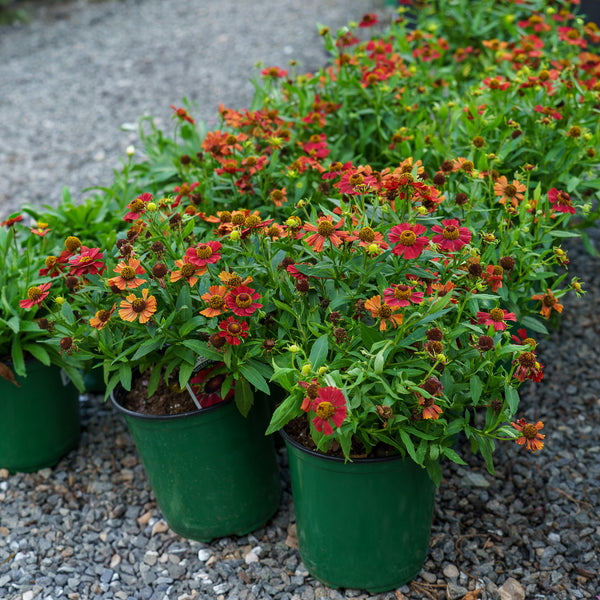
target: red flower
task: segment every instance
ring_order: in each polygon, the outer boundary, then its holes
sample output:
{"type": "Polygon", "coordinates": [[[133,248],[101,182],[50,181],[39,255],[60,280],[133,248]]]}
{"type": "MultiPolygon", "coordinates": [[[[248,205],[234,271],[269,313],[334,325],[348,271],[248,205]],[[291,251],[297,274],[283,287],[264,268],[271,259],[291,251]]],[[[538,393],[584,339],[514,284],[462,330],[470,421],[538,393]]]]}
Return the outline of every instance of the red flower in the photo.
{"type": "Polygon", "coordinates": [[[488,283],[491,287],[493,292],[497,292],[497,289],[502,287],[503,273],[504,273],[503,268],[499,265],[487,265],[483,277],[488,283]]]}
{"type": "Polygon", "coordinates": [[[206,266],[208,264],[214,264],[221,258],[221,254],[218,252],[222,246],[221,242],[214,241],[210,241],[205,243],[199,243],[196,247],[188,248],[185,254],[185,261],[196,266],[201,268],[206,266]]]}
{"type": "Polygon", "coordinates": [[[365,301],[364,307],[371,312],[372,318],[380,318],[380,331],[385,331],[387,328],[387,321],[389,320],[394,328],[403,323],[403,314],[394,314],[398,309],[398,307],[393,307],[384,302],[382,305],[380,294],[365,301]]]}
{"type": "Polygon", "coordinates": [[[384,290],[384,301],[391,307],[402,307],[409,306],[410,303],[420,304],[423,300],[424,296],[423,292],[414,292],[414,287],[403,284],[396,284],[384,290]]]}
{"type": "Polygon", "coordinates": [[[333,428],[330,421],[337,427],[341,426],[347,414],[346,400],[342,391],[335,387],[329,386],[319,389],[317,397],[313,400],[312,409],[317,415],[313,418],[313,423],[317,431],[322,432],[326,435],[333,435],[333,428]]]}
{"type": "Polygon", "coordinates": [[[236,314],[240,316],[249,316],[255,312],[258,308],[262,308],[263,305],[254,301],[260,298],[260,294],[253,289],[243,285],[235,288],[226,296],[225,300],[228,307],[236,314]]]}
{"type": "Polygon", "coordinates": [[[129,203],[127,207],[129,211],[123,218],[124,221],[131,222],[135,221],[142,216],[146,209],[146,204],[153,200],[153,196],[148,193],[143,193],[138,197],[134,200],[129,203]]]}
{"type": "Polygon", "coordinates": [[[477,312],[478,323],[493,327],[495,331],[502,331],[506,330],[507,325],[505,321],[509,320],[516,321],[516,317],[515,314],[499,308],[494,308],[489,312],[481,311],[477,312]]]}
{"type": "Polygon", "coordinates": [[[455,219],[442,220],[443,229],[440,225],[433,226],[431,230],[439,235],[433,236],[432,241],[440,246],[441,250],[445,251],[454,252],[470,242],[472,234],[468,228],[464,228],[459,227],[459,222],[455,219]]]}
{"type": "Polygon", "coordinates": [[[423,407],[422,417],[425,419],[437,420],[442,412],[442,408],[435,404],[435,398],[426,398],[420,394],[417,394],[417,400],[419,405],[423,407]]]}
{"type": "Polygon", "coordinates": [[[207,408],[233,397],[235,393],[235,380],[224,399],[221,396],[221,387],[226,377],[223,373],[212,375],[213,371],[222,366],[223,362],[199,371],[190,381],[190,386],[198,401],[202,408],[207,408]]]}
{"type": "Polygon", "coordinates": [[[12,227],[15,224],[23,220],[23,216],[22,215],[18,215],[14,217],[9,217],[8,219],[1,222],[0,226],[5,226],[8,228],[12,227]]]}
{"type": "Polygon", "coordinates": [[[194,120],[188,113],[184,108],[177,108],[173,105],[171,105],[171,107],[174,111],[176,116],[181,120],[184,120],[192,124],[196,123],[195,122],[194,120]]]}
{"type": "Polygon", "coordinates": [[[77,277],[85,275],[93,275],[100,274],[105,270],[105,266],[102,261],[103,253],[97,248],[89,248],[85,246],[81,246],[80,255],[69,260],[69,264],[71,265],[70,275],[77,277]]]}
{"type": "Polygon", "coordinates": [[[377,15],[373,13],[369,13],[364,15],[358,25],[359,28],[367,28],[373,26],[379,22],[377,15]]]}
{"type": "Polygon", "coordinates": [[[543,422],[539,421],[534,425],[526,422],[525,419],[520,419],[515,422],[510,423],[517,431],[521,432],[521,436],[515,440],[518,445],[526,445],[526,449],[530,450],[535,453],[537,451],[542,449],[544,445],[543,440],[545,436],[538,432],[544,427],[543,422]]]}
{"type": "Polygon", "coordinates": [[[309,232],[315,232],[304,238],[307,244],[313,247],[316,252],[322,252],[324,243],[328,239],[336,248],[350,235],[344,231],[338,231],[344,224],[344,218],[340,219],[334,226],[332,215],[318,218],[317,226],[307,223],[303,226],[304,231],[309,232]]]}
{"type": "Polygon", "coordinates": [[[28,289],[28,299],[19,301],[19,306],[22,308],[31,309],[36,303],[38,307],[41,306],[41,302],[49,295],[49,290],[51,286],[51,283],[45,283],[38,286],[33,286],[28,289]]]}
{"type": "Polygon", "coordinates": [[[419,257],[423,251],[428,246],[429,242],[428,237],[420,235],[426,232],[425,226],[419,224],[411,225],[408,223],[402,223],[391,228],[388,234],[388,238],[391,242],[396,244],[392,250],[392,254],[398,256],[402,256],[406,259],[411,259],[419,257]]]}
{"type": "Polygon", "coordinates": [[[247,332],[249,328],[248,324],[245,322],[237,320],[230,316],[228,319],[223,321],[219,324],[220,332],[218,332],[219,337],[225,338],[227,343],[231,345],[241,345],[242,339],[248,336],[247,332]]]}
{"type": "Polygon", "coordinates": [[[274,66],[266,68],[261,71],[261,75],[264,77],[281,78],[287,77],[288,73],[287,71],[278,67],[274,66]]]}
{"type": "Polygon", "coordinates": [[[49,276],[53,278],[59,275],[64,271],[64,266],[68,263],[68,259],[73,255],[67,250],[63,250],[58,257],[52,255],[47,257],[45,260],[45,268],[40,269],[39,274],[42,277],[49,276]]]}
{"type": "Polygon", "coordinates": [[[535,382],[540,382],[543,378],[542,365],[538,362],[534,352],[526,351],[519,355],[515,361],[516,368],[513,375],[521,382],[524,382],[526,378],[531,379],[535,382]]]}
{"type": "Polygon", "coordinates": [[[575,214],[576,210],[572,204],[572,200],[569,194],[560,190],[555,189],[557,188],[552,188],[548,193],[548,199],[552,205],[554,210],[558,212],[564,213],[575,214]]]}
{"type": "Polygon", "coordinates": [[[41,237],[44,237],[51,229],[49,228],[47,223],[38,222],[36,227],[34,228],[30,228],[30,232],[41,237]]]}

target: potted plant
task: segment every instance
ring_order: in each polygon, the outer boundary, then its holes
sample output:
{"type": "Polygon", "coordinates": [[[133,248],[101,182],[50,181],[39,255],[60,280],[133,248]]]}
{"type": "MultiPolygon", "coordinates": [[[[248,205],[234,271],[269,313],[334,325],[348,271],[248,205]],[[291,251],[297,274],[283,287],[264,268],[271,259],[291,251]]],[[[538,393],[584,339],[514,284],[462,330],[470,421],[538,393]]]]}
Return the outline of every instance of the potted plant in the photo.
{"type": "Polygon", "coordinates": [[[456,197],[440,200],[437,189],[420,181],[416,160],[411,170],[389,168],[377,173],[351,165],[333,181],[329,207],[311,204],[309,199],[288,219],[279,236],[271,238],[265,227],[257,240],[242,239],[240,243],[252,258],[254,283],[275,291],[266,306],[277,326],[272,353],[273,378],[288,394],[276,409],[267,433],[282,430],[288,450],[300,553],[309,572],[329,586],[363,588],[373,593],[397,587],[417,575],[427,554],[435,487],[441,483],[444,460],[465,464],[457,451],[457,436],[464,436],[493,473],[492,454],[497,441],[514,440],[535,452],[543,447],[542,422],[529,423],[518,414],[518,387],[526,380],[538,381],[544,376],[531,334],[516,331],[517,316],[538,331],[546,331],[537,311],[545,318],[561,308],[557,298],[565,292],[556,287],[565,277],[551,276],[566,258],[551,242],[571,217],[530,181],[515,211],[505,209],[491,187],[476,209],[464,213],[456,197]],[[554,289],[533,293],[548,276],[554,289]]]}
{"type": "Polygon", "coordinates": [[[106,392],[115,407],[124,414],[162,512],[172,529],[184,537],[205,541],[225,535],[247,533],[269,519],[279,505],[279,475],[272,438],[264,435],[271,413],[268,380],[273,371],[264,357],[269,324],[262,309],[264,298],[252,286],[251,265],[238,256],[237,247],[228,254],[217,239],[207,239],[206,222],[184,212],[182,204],[174,198],[155,199],[146,192],[130,202],[122,217],[126,230],[113,247],[103,248],[106,269],[88,279],[72,302],[62,305],[62,319],[55,328],[55,336],[68,336],[74,340],[81,358],[103,367],[106,392]]]}
{"type": "MultiPolygon", "coordinates": [[[[50,335],[54,326],[54,316],[60,309],[61,303],[74,292],[66,277],[54,277],[60,269],[69,271],[70,263],[79,253],[57,245],[46,224],[39,222],[33,227],[25,227],[23,215],[13,215],[0,224],[0,259],[3,265],[0,275],[0,438],[0,467],[15,471],[32,471],[55,464],[78,443],[80,431],[78,391],[83,385],[76,360],[71,356],[72,347],[68,339],[52,339],[50,335]]],[[[78,277],[71,277],[75,284],[78,277]]]]}

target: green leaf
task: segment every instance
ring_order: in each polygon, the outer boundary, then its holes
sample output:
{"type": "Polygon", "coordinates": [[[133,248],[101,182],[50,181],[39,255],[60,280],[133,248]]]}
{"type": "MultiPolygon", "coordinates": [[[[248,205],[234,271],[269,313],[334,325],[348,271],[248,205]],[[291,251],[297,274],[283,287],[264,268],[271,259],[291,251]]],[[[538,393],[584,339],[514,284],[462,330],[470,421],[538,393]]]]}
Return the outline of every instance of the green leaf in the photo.
{"type": "Polygon", "coordinates": [[[30,353],[33,356],[39,361],[46,366],[50,366],[51,362],[50,357],[48,353],[41,344],[23,344],[23,350],[30,353]]]}
{"type": "Polygon", "coordinates": [[[311,349],[309,360],[314,370],[318,369],[323,363],[327,357],[328,351],[329,350],[328,335],[324,334],[316,340],[311,349]]]}
{"type": "Polygon", "coordinates": [[[179,385],[183,390],[191,377],[194,370],[195,365],[187,362],[183,362],[179,367],[179,375],[178,373],[179,381],[179,385]]]}
{"type": "Polygon", "coordinates": [[[287,396],[279,406],[275,409],[268,427],[266,433],[268,435],[276,432],[283,428],[286,424],[298,415],[300,411],[296,397],[292,396],[287,396]]]}
{"type": "Polygon", "coordinates": [[[12,337],[13,338],[11,346],[11,356],[15,372],[21,376],[26,376],[26,371],[23,353],[21,348],[20,339],[18,335],[12,337]]]}
{"type": "Polygon", "coordinates": [[[7,326],[16,334],[18,334],[20,329],[20,322],[18,316],[14,316],[7,320],[6,322],[7,326]]]}
{"type": "Polygon", "coordinates": [[[443,450],[443,454],[453,462],[457,464],[463,465],[467,465],[464,461],[453,449],[448,447],[444,447],[443,450]]]}
{"type": "Polygon", "coordinates": [[[119,376],[121,385],[126,389],[124,390],[131,391],[131,380],[132,376],[131,367],[127,364],[121,364],[119,367],[119,376]]]}
{"type": "Polygon", "coordinates": [[[160,382],[161,370],[160,368],[152,368],[148,384],[148,389],[147,393],[149,398],[153,396],[157,389],[160,382]]]}
{"type": "Polygon", "coordinates": [[[471,399],[474,405],[476,405],[481,397],[482,389],[482,385],[481,381],[477,375],[472,375],[470,379],[470,391],[471,399]]]}
{"type": "Polygon", "coordinates": [[[492,454],[494,447],[491,439],[478,436],[477,435],[479,443],[479,449],[485,461],[488,472],[493,475],[495,472],[492,454]]]}
{"type": "Polygon", "coordinates": [[[132,361],[136,361],[140,358],[161,347],[164,345],[164,340],[161,335],[161,337],[155,339],[144,342],[140,345],[131,359],[132,361]]]}
{"type": "Polygon", "coordinates": [[[242,378],[236,382],[235,393],[235,401],[239,411],[245,417],[247,416],[253,404],[254,397],[252,388],[251,387],[247,380],[242,378]]]}
{"type": "Polygon", "coordinates": [[[509,407],[510,412],[513,416],[516,413],[520,400],[518,391],[513,387],[506,383],[505,388],[505,397],[509,407]]]}
{"type": "Polygon", "coordinates": [[[400,429],[400,436],[409,455],[411,456],[412,460],[419,464],[416,454],[414,445],[408,434],[404,431],[400,429]]]}
{"type": "Polygon", "coordinates": [[[251,384],[256,388],[265,393],[270,395],[270,390],[268,384],[263,376],[255,370],[250,368],[247,365],[243,364],[239,366],[239,370],[243,377],[251,384]]]}
{"type": "Polygon", "coordinates": [[[549,333],[547,329],[544,325],[538,318],[529,316],[524,316],[521,320],[521,325],[527,329],[530,329],[538,333],[541,333],[545,335],[549,333]]]}

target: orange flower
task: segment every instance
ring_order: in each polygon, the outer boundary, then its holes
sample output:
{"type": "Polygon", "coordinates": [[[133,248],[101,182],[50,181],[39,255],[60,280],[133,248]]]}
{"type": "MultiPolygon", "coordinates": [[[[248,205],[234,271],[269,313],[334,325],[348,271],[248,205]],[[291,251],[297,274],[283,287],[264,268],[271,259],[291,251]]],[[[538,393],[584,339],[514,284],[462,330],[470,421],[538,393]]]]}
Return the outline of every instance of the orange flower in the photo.
{"type": "Polygon", "coordinates": [[[185,278],[190,286],[194,286],[198,280],[198,278],[207,272],[207,267],[198,267],[184,260],[176,260],[175,264],[179,269],[172,271],[170,277],[171,282],[176,282],[183,278],[185,278]]]}
{"type": "Polygon", "coordinates": [[[564,306],[557,301],[559,300],[555,297],[550,289],[547,289],[547,294],[541,294],[533,295],[532,300],[542,300],[542,307],[540,313],[547,319],[549,319],[551,314],[552,309],[556,310],[559,314],[562,313],[564,306]]]}
{"type": "Polygon", "coordinates": [[[97,311],[94,317],[89,320],[90,325],[98,330],[100,330],[106,325],[116,308],[116,304],[114,304],[110,310],[104,310],[104,309],[97,311]]]}
{"type": "Polygon", "coordinates": [[[394,314],[398,309],[398,307],[392,307],[385,303],[381,304],[381,296],[377,295],[369,299],[365,302],[364,307],[371,312],[372,316],[380,319],[380,331],[386,330],[388,320],[390,321],[394,328],[401,324],[403,320],[403,314],[394,314]]]}
{"type": "Polygon", "coordinates": [[[132,289],[136,288],[145,283],[145,279],[138,278],[136,275],[145,273],[145,270],[141,267],[139,259],[129,258],[127,266],[125,262],[121,262],[116,266],[114,270],[118,275],[118,277],[114,277],[108,280],[108,285],[117,287],[119,290],[123,290],[127,288],[132,289]]]}
{"type": "Polygon", "coordinates": [[[518,207],[519,202],[524,199],[523,191],[524,193],[527,189],[525,185],[515,180],[510,184],[508,182],[506,176],[502,175],[496,181],[494,185],[494,192],[496,196],[500,196],[499,203],[506,205],[507,200],[514,208],[518,207]]]}
{"type": "Polygon", "coordinates": [[[157,310],[157,304],[154,296],[148,296],[149,292],[147,288],[142,289],[142,298],[138,298],[133,294],[127,295],[126,300],[122,300],[120,304],[119,315],[123,320],[131,322],[135,321],[138,316],[140,324],[145,324],[157,310]]]}
{"type": "Polygon", "coordinates": [[[333,221],[333,216],[328,216],[320,217],[317,221],[317,225],[306,223],[303,228],[307,232],[312,232],[311,235],[306,236],[305,240],[308,245],[312,246],[317,253],[323,251],[324,242],[329,239],[335,247],[340,246],[343,241],[349,236],[348,232],[338,230],[344,225],[344,218],[340,219],[334,226],[333,221]]]}
{"type": "Polygon", "coordinates": [[[228,289],[232,289],[240,286],[241,285],[247,285],[253,281],[251,277],[246,277],[243,281],[240,276],[233,272],[222,271],[219,275],[219,278],[228,289]]]}
{"type": "Polygon", "coordinates": [[[544,445],[543,440],[545,436],[538,432],[544,427],[543,422],[539,421],[534,425],[526,422],[525,419],[519,419],[516,423],[512,421],[511,425],[518,431],[521,432],[522,436],[515,440],[518,445],[526,445],[526,449],[535,452],[542,449],[544,445]]]}
{"type": "Polygon", "coordinates": [[[417,400],[419,405],[423,407],[423,411],[422,415],[424,419],[430,419],[434,420],[438,419],[442,411],[441,407],[435,404],[435,398],[426,398],[420,394],[417,394],[417,400]]]}
{"type": "Polygon", "coordinates": [[[210,318],[222,314],[226,309],[225,302],[225,298],[228,292],[227,286],[210,286],[208,291],[200,297],[210,305],[205,309],[199,313],[210,318]]]}

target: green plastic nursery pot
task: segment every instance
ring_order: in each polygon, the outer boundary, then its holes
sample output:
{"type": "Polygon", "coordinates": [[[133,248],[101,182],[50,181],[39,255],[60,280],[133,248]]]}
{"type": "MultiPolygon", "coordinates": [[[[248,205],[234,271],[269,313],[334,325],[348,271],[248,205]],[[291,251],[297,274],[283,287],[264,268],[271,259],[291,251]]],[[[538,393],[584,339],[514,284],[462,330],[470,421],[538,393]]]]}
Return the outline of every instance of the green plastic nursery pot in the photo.
{"type": "Polygon", "coordinates": [[[313,452],[298,444],[282,431],[287,446],[300,556],[310,574],[328,586],[368,590],[369,593],[377,593],[397,588],[414,578],[420,571],[426,558],[430,536],[435,488],[426,471],[411,460],[396,456],[379,459],[359,459],[345,463],[343,459],[313,452]]]}
{"type": "Polygon", "coordinates": [[[145,469],[159,507],[171,529],[182,537],[204,542],[228,535],[243,535],[263,525],[278,509],[280,497],[279,474],[273,440],[264,435],[270,416],[267,404],[258,397],[247,418],[241,415],[233,401],[225,401],[195,412],[166,416],[143,415],[123,408],[117,401],[124,396],[124,390],[118,387],[111,396],[112,403],[124,416],[145,469]]]}
{"type": "Polygon", "coordinates": [[[27,361],[27,377],[15,376],[20,387],[0,377],[0,467],[15,472],[30,472],[56,465],[64,455],[77,446],[80,435],[79,395],[75,387],[56,365],[48,367],[37,361],[27,361]]]}

